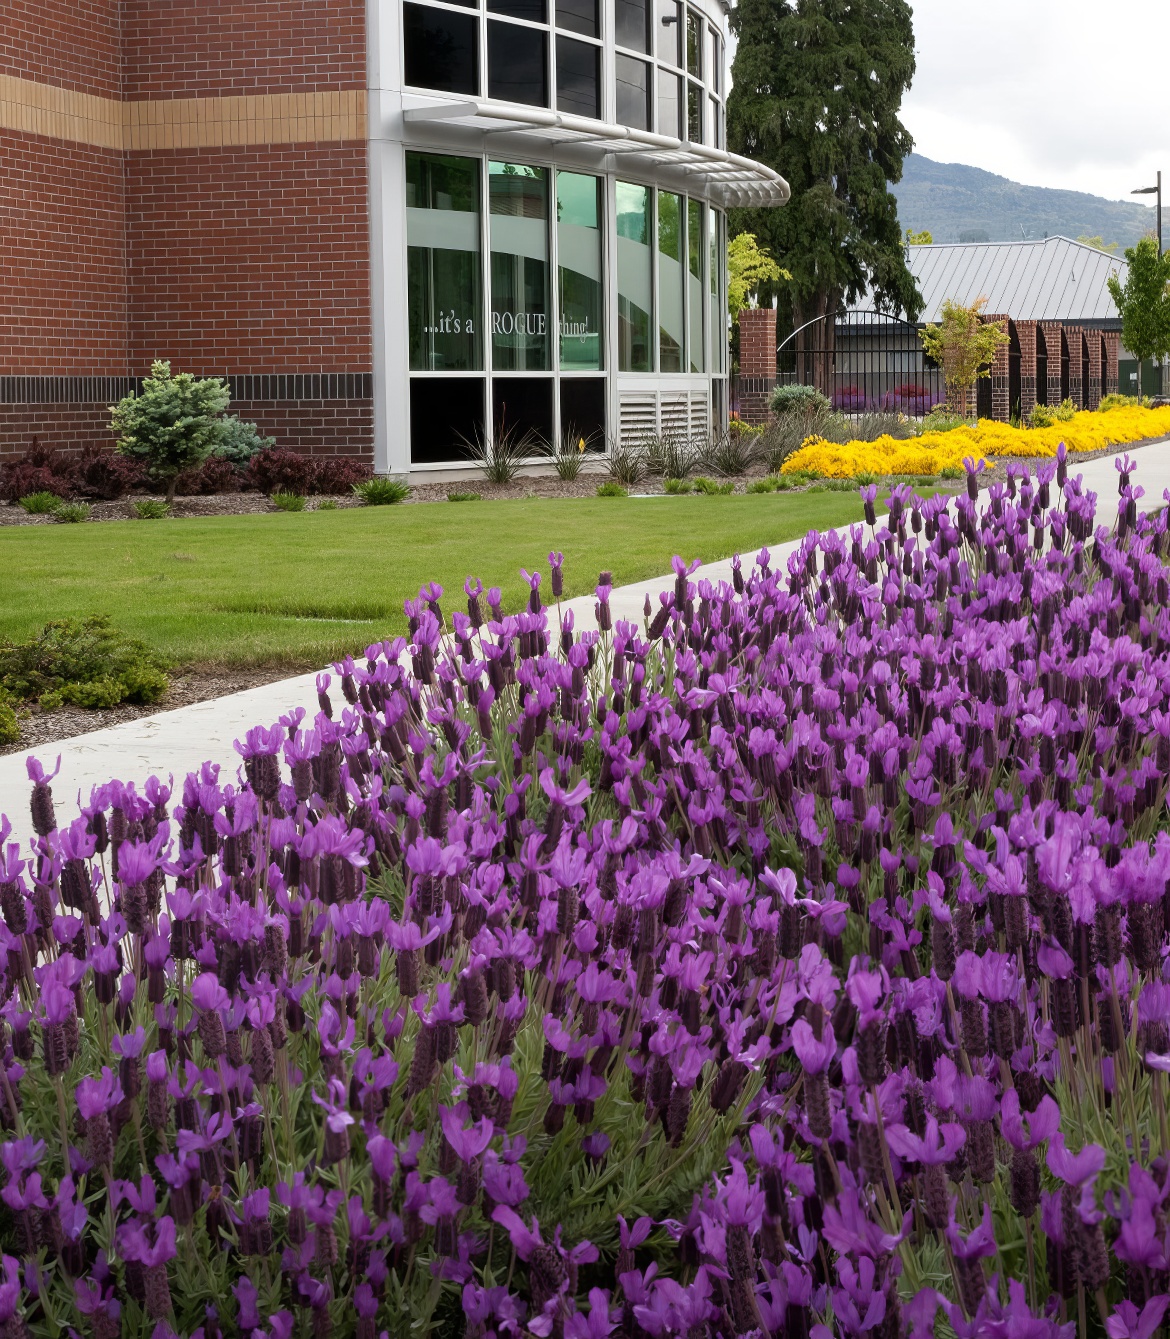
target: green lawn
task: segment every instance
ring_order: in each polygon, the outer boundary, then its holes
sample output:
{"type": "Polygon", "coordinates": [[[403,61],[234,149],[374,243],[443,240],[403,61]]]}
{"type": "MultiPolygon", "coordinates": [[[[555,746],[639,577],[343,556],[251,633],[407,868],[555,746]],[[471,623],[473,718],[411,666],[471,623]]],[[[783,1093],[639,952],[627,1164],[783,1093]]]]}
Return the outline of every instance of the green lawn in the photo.
{"type": "Polygon", "coordinates": [[[752,496],[510,501],[348,509],[334,511],[0,529],[0,638],[25,638],[50,619],[101,612],[178,664],[276,665],[306,669],[405,629],[403,601],[432,579],[444,586],[446,610],[465,607],[462,585],[469,573],[504,590],[505,608],[518,609],[527,594],[518,569],[542,569],[548,594],[547,553],[564,551],[566,596],[590,591],[600,570],[610,569],[617,586],[667,572],[673,554],[711,561],[797,538],[811,528],[824,529],[861,519],[862,507],[855,494],[802,494],[752,496]]]}

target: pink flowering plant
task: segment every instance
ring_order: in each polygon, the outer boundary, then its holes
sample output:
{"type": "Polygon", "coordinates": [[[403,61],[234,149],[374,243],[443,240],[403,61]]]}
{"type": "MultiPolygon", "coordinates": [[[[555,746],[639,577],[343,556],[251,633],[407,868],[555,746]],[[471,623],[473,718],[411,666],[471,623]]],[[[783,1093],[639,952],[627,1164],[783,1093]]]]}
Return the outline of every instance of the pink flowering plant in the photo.
{"type": "Polygon", "coordinates": [[[1165,968],[1170,916],[1170,589],[1166,511],[1139,518],[1130,462],[1120,461],[1117,519],[1106,528],[1061,454],[1034,476],[1012,469],[980,499],[976,463],[958,501],[895,489],[879,524],[874,489],[863,490],[866,524],[807,540],[781,571],[766,553],[719,586],[676,559],[674,587],[637,627],[612,618],[608,572],[596,588],[597,631],[579,633],[561,606],[561,554],[517,613],[473,580],[455,611],[433,585],[407,604],[410,632],[320,676],[316,717],[299,710],[242,738],[236,778],[210,765],[180,782],[108,783],[63,817],[47,770],[30,758],[31,833],[0,835],[0,1334],[286,1339],[306,1335],[631,1336],[1153,1336],[1170,1299],[1170,979],[1165,968]]]}

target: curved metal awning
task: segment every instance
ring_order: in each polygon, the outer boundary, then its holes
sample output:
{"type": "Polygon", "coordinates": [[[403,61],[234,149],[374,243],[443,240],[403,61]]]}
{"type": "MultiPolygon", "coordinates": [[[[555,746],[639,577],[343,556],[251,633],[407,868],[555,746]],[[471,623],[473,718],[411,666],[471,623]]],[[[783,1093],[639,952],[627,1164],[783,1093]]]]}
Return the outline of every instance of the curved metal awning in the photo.
{"type": "Polygon", "coordinates": [[[508,132],[535,137],[546,143],[577,145],[594,149],[600,155],[627,155],[632,159],[642,158],[656,166],[668,167],[696,180],[698,188],[718,198],[725,206],[779,206],[787,203],[791,194],[788,183],[775,171],[756,161],[719,149],[547,109],[476,99],[440,100],[407,96],[403,100],[403,117],[408,122],[450,122],[486,132],[508,132]]]}

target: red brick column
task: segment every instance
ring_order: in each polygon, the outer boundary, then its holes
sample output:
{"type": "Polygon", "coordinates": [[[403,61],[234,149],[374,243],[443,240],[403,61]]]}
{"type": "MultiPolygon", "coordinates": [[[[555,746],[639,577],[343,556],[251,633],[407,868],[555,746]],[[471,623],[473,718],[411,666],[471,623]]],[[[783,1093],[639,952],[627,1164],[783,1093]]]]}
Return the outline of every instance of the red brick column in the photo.
{"type": "Polygon", "coordinates": [[[1037,352],[1036,325],[1034,321],[1019,320],[1015,323],[1020,349],[1020,412],[1022,420],[1026,420],[1037,402],[1037,352]]]}
{"type": "MultiPolygon", "coordinates": [[[[1010,418],[1009,361],[1009,345],[1005,343],[997,348],[990,369],[992,418],[1005,423],[1010,418]]],[[[984,317],[984,323],[999,323],[1007,331],[1007,315],[1000,314],[984,317]]]]}
{"type": "Polygon", "coordinates": [[[1102,378],[1103,370],[1102,345],[1100,332],[1093,330],[1088,332],[1089,364],[1089,379],[1086,391],[1086,408],[1093,411],[1099,406],[1102,395],[1102,378]]]}
{"type": "Polygon", "coordinates": [[[1062,334],[1062,322],[1046,321],[1041,323],[1047,348],[1047,402],[1049,406],[1058,406],[1061,402],[1062,334]]]}
{"type": "Polygon", "coordinates": [[[1105,347],[1105,358],[1102,370],[1102,386],[1104,395],[1118,393],[1118,362],[1120,343],[1120,333],[1115,331],[1104,331],[1103,335],[1105,347]]]}
{"type": "Polygon", "coordinates": [[[768,401],[776,382],[776,313],[774,308],[768,307],[744,308],[739,315],[740,342],[739,398],[741,419],[750,424],[757,425],[766,423],[770,415],[768,401]]]}

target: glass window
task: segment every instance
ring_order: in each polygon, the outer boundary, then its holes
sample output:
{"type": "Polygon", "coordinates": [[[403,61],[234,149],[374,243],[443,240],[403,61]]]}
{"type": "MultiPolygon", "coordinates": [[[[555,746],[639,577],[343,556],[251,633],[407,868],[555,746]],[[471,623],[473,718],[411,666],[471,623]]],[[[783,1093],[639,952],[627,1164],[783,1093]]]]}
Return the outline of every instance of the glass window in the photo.
{"type": "Polygon", "coordinates": [[[708,263],[708,285],[710,301],[710,320],[712,359],[711,371],[718,373],[725,370],[727,345],[727,315],[722,299],[722,278],[725,267],[725,257],[721,249],[722,237],[722,217],[713,209],[707,209],[708,231],[710,241],[708,263]]]}
{"type": "Polygon", "coordinates": [[[647,372],[652,371],[651,333],[652,291],[652,266],[650,192],[646,186],[618,181],[616,185],[617,216],[616,221],[618,276],[618,311],[619,367],[620,371],[647,372]]]}
{"type": "Polygon", "coordinates": [[[658,134],[681,140],[683,138],[681,120],[681,80],[679,76],[660,69],[658,73],[658,134]]]}
{"type": "Polygon", "coordinates": [[[546,0],[487,0],[488,12],[538,23],[547,23],[546,0]]]}
{"type": "Polygon", "coordinates": [[[650,53],[649,31],[651,8],[651,0],[615,0],[616,40],[617,44],[633,50],[650,53]]]}
{"type": "Polygon", "coordinates": [[[489,166],[489,203],[491,255],[491,304],[492,358],[494,370],[547,370],[550,366],[548,232],[548,172],[544,168],[492,162],[489,166]]]}
{"type": "Polygon", "coordinates": [[[557,77],[557,110],[594,118],[600,117],[600,47],[558,35],[556,39],[557,77]]]}
{"type": "Polygon", "coordinates": [[[683,372],[684,319],[683,260],[685,243],[683,233],[683,204],[681,196],[659,190],[658,197],[659,356],[659,368],[662,373],[683,372]]]}
{"type": "Polygon", "coordinates": [[[701,85],[692,80],[687,80],[687,138],[690,142],[699,144],[703,143],[703,109],[705,98],[701,85]]]}
{"type": "Polygon", "coordinates": [[[514,378],[500,377],[492,381],[493,424],[497,434],[509,433],[530,444],[532,455],[542,454],[552,442],[553,378],[533,377],[514,378]]]}
{"type": "Polygon", "coordinates": [[[723,50],[722,39],[715,29],[710,28],[710,40],[711,62],[709,84],[716,93],[721,94],[723,90],[723,50]]]}
{"type": "Polygon", "coordinates": [[[407,216],[409,339],[411,370],[479,370],[483,367],[481,303],[479,163],[475,160],[408,152],[407,157],[407,216]]]}
{"type": "Polygon", "coordinates": [[[592,37],[599,36],[597,0],[556,0],[556,21],[558,27],[592,37]]]}
{"type": "Polygon", "coordinates": [[[651,67],[648,62],[618,53],[615,57],[616,109],[618,123],[635,129],[646,130],[651,129],[650,112],[650,79],[651,67]]]}
{"type": "Polygon", "coordinates": [[[697,78],[702,79],[702,62],[704,27],[702,20],[695,11],[688,9],[686,15],[687,72],[697,78]]]}
{"type": "Polygon", "coordinates": [[[539,30],[497,21],[488,21],[488,91],[490,97],[511,102],[542,106],[548,106],[547,57],[547,35],[539,30]]]}
{"type": "Polygon", "coordinates": [[[601,181],[595,177],[563,171],[557,171],[557,228],[560,329],[559,340],[561,369],[603,369],[603,294],[601,181]]]}
{"type": "Polygon", "coordinates": [[[713,146],[721,149],[725,148],[721,105],[713,96],[709,101],[709,125],[711,129],[711,141],[713,146]]]}
{"type": "Polygon", "coordinates": [[[406,2],[404,6],[404,71],[406,85],[475,96],[479,91],[478,64],[478,20],[473,16],[406,2]]]}
{"type": "Polygon", "coordinates": [[[690,372],[701,372],[705,370],[703,333],[704,294],[702,278],[703,228],[703,208],[697,201],[690,200],[687,207],[688,235],[688,343],[690,372]]]}
{"type": "Polygon", "coordinates": [[[483,437],[485,377],[443,377],[442,379],[415,377],[410,380],[410,416],[411,460],[413,464],[432,464],[456,461],[467,457],[470,448],[483,437]]]}
{"type": "Polygon", "coordinates": [[[657,31],[657,45],[659,60],[677,67],[682,67],[682,11],[678,0],[658,0],[658,9],[659,21],[657,31]]]}
{"type": "Polygon", "coordinates": [[[582,452],[603,451],[606,444],[606,383],[604,379],[574,377],[560,380],[561,435],[582,452]]]}

